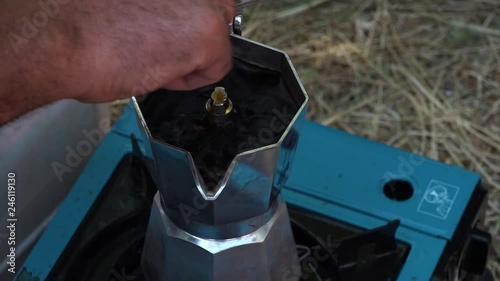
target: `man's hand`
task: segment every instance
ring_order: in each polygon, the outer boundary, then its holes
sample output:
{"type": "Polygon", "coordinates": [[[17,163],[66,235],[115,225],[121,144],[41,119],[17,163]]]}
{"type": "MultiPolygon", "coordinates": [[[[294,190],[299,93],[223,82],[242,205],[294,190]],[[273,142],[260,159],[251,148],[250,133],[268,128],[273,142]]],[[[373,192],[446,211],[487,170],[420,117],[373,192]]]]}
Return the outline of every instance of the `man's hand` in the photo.
{"type": "Polygon", "coordinates": [[[0,124],[42,105],[64,98],[72,98],[87,102],[103,102],[143,94],[161,88],[180,90],[194,89],[220,80],[231,68],[232,55],[229,37],[229,23],[235,15],[235,4],[233,0],[144,0],[140,1],[126,0],[46,0],[34,1],[22,0],[18,1],[3,1],[0,6],[0,59],[3,63],[0,67],[0,124]]]}

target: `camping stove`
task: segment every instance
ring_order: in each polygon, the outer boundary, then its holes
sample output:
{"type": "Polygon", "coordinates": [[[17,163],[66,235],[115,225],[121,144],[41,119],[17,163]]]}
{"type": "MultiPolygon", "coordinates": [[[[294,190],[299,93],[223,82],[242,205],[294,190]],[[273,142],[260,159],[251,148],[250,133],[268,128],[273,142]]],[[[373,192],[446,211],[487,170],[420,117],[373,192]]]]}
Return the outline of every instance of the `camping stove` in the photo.
{"type": "Polygon", "coordinates": [[[97,150],[15,278],[20,281],[91,280],[128,281],[263,281],[344,281],[348,280],[407,281],[493,281],[485,268],[491,237],[481,229],[486,193],[477,174],[305,120],[306,95],[288,57],[282,52],[233,34],[234,68],[221,82],[188,93],[161,90],[132,101],[97,150]]]}

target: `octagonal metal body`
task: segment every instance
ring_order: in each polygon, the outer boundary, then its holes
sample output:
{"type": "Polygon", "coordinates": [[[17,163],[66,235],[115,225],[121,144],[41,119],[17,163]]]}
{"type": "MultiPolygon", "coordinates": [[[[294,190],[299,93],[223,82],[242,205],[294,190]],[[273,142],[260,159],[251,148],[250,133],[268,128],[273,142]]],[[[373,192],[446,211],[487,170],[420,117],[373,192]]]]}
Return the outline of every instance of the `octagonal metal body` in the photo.
{"type": "Polygon", "coordinates": [[[247,281],[274,281],[278,280],[295,281],[300,278],[300,270],[287,210],[281,195],[275,201],[276,206],[272,208],[270,220],[258,229],[246,235],[231,239],[203,239],[183,230],[174,224],[163,211],[160,195],[157,193],[154,200],[146,241],[143,251],[142,267],[146,280],[205,281],[226,281],[230,280],[247,281]]]}
{"type": "MultiPolygon", "coordinates": [[[[143,137],[147,156],[154,161],[154,174],[159,190],[153,205],[142,257],[142,267],[147,281],[166,281],[195,280],[199,281],[256,280],[262,281],[281,280],[296,281],[300,278],[298,260],[285,202],[281,196],[281,190],[291,171],[291,164],[299,138],[299,132],[305,117],[305,106],[308,98],[287,55],[283,52],[237,36],[232,36],[234,58],[279,74],[279,100],[282,104],[272,104],[273,108],[265,111],[264,127],[257,127],[257,135],[249,135],[248,142],[239,143],[237,153],[214,188],[207,185],[189,151],[161,140],[153,135],[144,116],[139,102],[133,97],[133,102],[143,137]],[[271,134],[275,134],[277,141],[270,143],[266,141],[271,134]]],[[[154,102],[152,111],[158,106],[154,102]]]]}

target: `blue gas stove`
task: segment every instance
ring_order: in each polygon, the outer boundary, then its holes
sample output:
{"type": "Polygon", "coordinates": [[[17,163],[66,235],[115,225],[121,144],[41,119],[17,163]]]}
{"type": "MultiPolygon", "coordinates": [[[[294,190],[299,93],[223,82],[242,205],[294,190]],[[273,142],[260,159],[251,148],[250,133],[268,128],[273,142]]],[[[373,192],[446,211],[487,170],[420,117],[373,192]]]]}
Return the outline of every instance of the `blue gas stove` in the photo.
{"type": "MultiPolygon", "coordinates": [[[[269,169],[287,175],[272,183],[270,198],[277,202],[261,204],[250,192],[228,198],[222,197],[226,190],[250,190],[248,182],[234,189],[228,189],[232,180],[237,183],[246,179],[251,183],[262,179],[260,175],[267,164],[281,161],[283,146],[278,147],[277,157],[240,164],[233,161],[234,175],[220,177],[220,182],[227,180],[225,190],[215,188],[198,198],[194,195],[208,181],[197,180],[192,191],[174,191],[178,186],[186,185],[185,177],[204,178],[200,169],[186,176],[182,160],[197,162],[196,157],[184,157],[195,150],[184,149],[174,150],[179,143],[158,148],[160,142],[154,140],[154,128],[147,116],[145,103],[157,104],[149,98],[131,102],[97,150],[17,275],[17,281],[82,280],[194,280],[321,280],[442,281],[463,280],[492,281],[491,274],[485,269],[491,237],[481,227],[487,194],[479,175],[456,166],[445,164],[361,137],[304,120],[305,109],[298,109],[294,121],[301,128],[284,131],[283,135],[294,135],[293,160],[269,169]],[[171,197],[188,206],[181,214],[181,218],[189,215],[196,223],[184,224],[169,204],[171,197]],[[260,203],[264,208],[258,218],[235,226],[235,215],[257,210],[260,203]],[[269,236],[278,220],[283,233],[291,230],[292,236],[282,235],[268,243],[261,230],[269,236]],[[285,255],[273,254],[286,248],[293,243],[293,250],[285,255]],[[195,207],[198,199],[207,201],[206,207],[195,207]],[[227,200],[227,209],[216,205],[218,200],[227,200]],[[272,259],[287,260],[288,267],[272,259]],[[182,161],[162,167],[172,159],[182,161]],[[177,199],[185,192],[188,200],[177,199]],[[227,271],[243,273],[230,275],[227,271]],[[216,214],[213,218],[205,213],[216,214]],[[251,206],[243,209],[242,204],[251,206]]],[[[246,54],[254,44],[271,52],[279,51],[233,35],[234,44],[242,44],[246,54]]],[[[277,62],[271,53],[265,53],[266,62],[277,64],[285,75],[297,75],[283,68],[284,61],[277,62]]],[[[207,110],[215,110],[218,103],[207,103],[207,110]]],[[[306,103],[307,98],[295,99],[297,104],[306,103]]],[[[231,85],[225,85],[231,99],[231,85]]],[[[234,108],[238,108],[238,100],[234,97],[234,108]]]]}

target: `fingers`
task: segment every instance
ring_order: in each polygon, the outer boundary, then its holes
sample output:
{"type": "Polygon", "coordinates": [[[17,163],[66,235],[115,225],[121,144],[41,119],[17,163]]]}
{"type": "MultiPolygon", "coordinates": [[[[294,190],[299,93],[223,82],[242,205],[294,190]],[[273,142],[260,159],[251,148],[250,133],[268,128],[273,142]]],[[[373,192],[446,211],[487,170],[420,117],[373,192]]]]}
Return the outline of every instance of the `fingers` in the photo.
{"type": "MultiPolygon", "coordinates": [[[[93,83],[90,90],[81,95],[78,99],[84,101],[107,101],[125,97],[142,95],[161,88],[184,91],[191,90],[218,82],[229,72],[232,66],[232,49],[229,35],[230,29],[229,25],[236,13],[236,6],[234,0],[193,0],[194,3],[182,0],[162,1],[158,7],[153,6],[144,10],[134,5],[127,5],[123,9],[129,9],[128,13],[115,13],[114,9],[102,12],[117,24],[111,25],[100,25],[90,26],[91,35],[99,34],[99,44],[89,44],[88,54],[95,58],[87,61],[93,83]],[[123,16],[131,14],[137,15],[135,17],[123,16]]],[[[104,20],[96,17],[97,22],[104,20]]]]}
{"type": "Polygon", "coordinates": [[[163,87],[170,90],[187,91],[192,90],[206,86],[217,82],[221,80],[230,70],[232,66],[232,56],[230,50],[226,53],[223,53],[221,57],[210,66],[200,70],[196,70],[184,76],[179,78],[172,81],[167,82],[163,87]]]}
{"type": "Polygon", "coordinates": [[[227,24],[231,23],[236,15],[237,11],[236,4],[234,0],[217,0],[213,2],[213,5],[215,12],[223,22],[227,24]]]}
{"type": "Polygon", "coordinates": [[[220,62],[206,69],[202,70],[198,70],[176,80],[168,82],[164,87],[165,89],[184,91],[192,90],[206,86],[215,83],[219,81],[228,73],[231,68],[232,63],[229,59],[224,62],[220,62]]]}
{"type": "Polygon", "coordinates": [[[165,83],[164,88],[172,90],[191,90],[215,83],[221,80],[230,70],[232,66],[232,49],[229,34],[229,22],[226,18],[233,19],[236,11],[234,1],[225,1],[217,1],[219,9],[226,9],[222,18],[220,13],[213,13],[206,17],[202,22],[199,44],[193,48],[191,62],[193,65],[194,69],[188,73],[165,83]]]}

